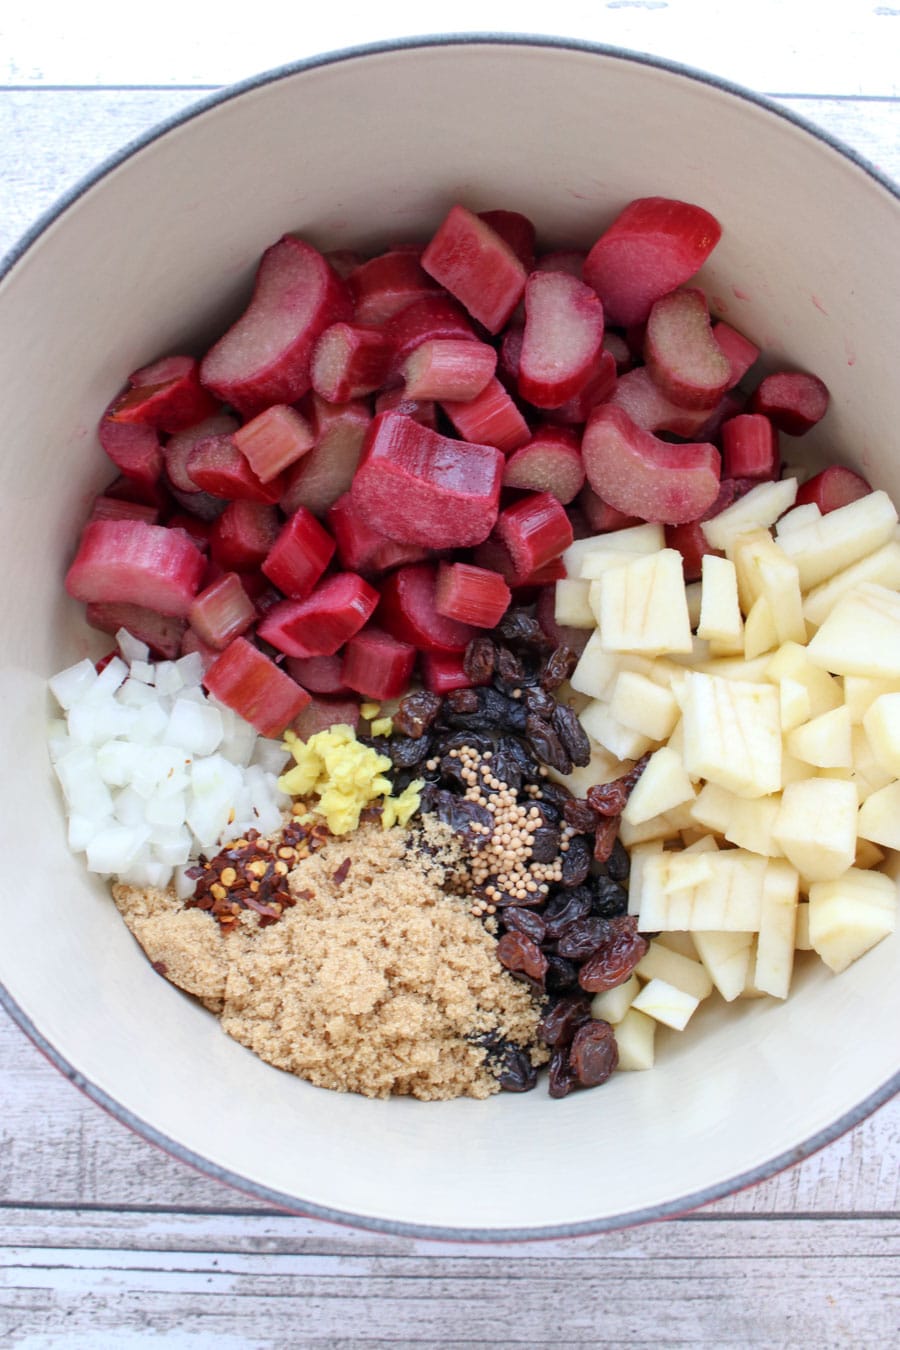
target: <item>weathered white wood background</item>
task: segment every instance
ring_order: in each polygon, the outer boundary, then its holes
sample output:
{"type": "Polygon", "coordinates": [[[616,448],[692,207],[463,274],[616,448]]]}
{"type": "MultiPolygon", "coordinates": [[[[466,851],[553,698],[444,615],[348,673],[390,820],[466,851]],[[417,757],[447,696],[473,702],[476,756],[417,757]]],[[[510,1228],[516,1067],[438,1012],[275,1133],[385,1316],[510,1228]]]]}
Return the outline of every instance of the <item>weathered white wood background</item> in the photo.
{"type": "MultiPolygon", "coordinates": [[[[593,1346],[892,1347],[900,1344],[900,1104],[897,1100],[821,1153],[771,1181],[679,1220],[614,1235],[513,1247],[442,1244],[373,1235],[264,1209],[164,1156],[106,1116],[55,1073],[15,1026],[0,1014],[0,1344],[22,1350],[112,1350],[155,1339],[176,1347],[275,1350],[294,1345],[593,1346]]],[[[156,1],[150,6],[6,0],[0,9],[0,254],[68,186],[129,139],[223,83],[319,51],[386,37],[445,29],[547,32],[616,44],[696,65],[766,93],[847,141],[900,182],[900,5],[830,0],[609,0],[605,3],[457,3],[439,16],[411,5],[313,6],[256,0],[244,17],[220,4],[156,1]]]]}

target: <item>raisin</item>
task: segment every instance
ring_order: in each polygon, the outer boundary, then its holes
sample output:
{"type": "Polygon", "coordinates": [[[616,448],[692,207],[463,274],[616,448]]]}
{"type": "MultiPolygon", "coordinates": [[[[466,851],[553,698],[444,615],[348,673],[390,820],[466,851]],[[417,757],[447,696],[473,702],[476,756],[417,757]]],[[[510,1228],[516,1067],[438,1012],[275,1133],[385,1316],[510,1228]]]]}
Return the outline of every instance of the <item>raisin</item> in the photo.
{"type": "Polygon", "coordinates": [[[521,972],[531,979],[539,982],[543,981],[547,968],[547,958],[537,945],[523,933],[513,930],[502,935],[497,944],[497,958],[504,967],[512,972],[521,972]]]}
{"type": "Polygon", "coordinates": [[[420,738],[430,729],[437,717],[442,705],[441,696],[426,690],[420,690],[405,695],[401,700],[397,709],[392,718],[394,731],[416,740],[420,738]]]}
{"type": "Polygon", "coordinates": [[[605,864],[611,855],[620,827],[620,816],[614,816],[601,820],[595,832],[593,854],[594,860],[605,864]]]}
{"type": "Polygon", "coordinates": [[[541,790],[544,803],[549,803],[561,813],[565,810],[565,803],[572,799],[573,795],[567,787],[546,778],[542,783],[541,790]]]}
{"type": "Polygon", "coordinates": [[[608,935],[608,923],[604,919],[589,915],[575,920],[567,925],[558,936],[557,949],[559,955],[575,961],[585,961],[601,946],[608,935]]]}
{"type": "Polygon", "coordinates": [[[495,649],[492,640],[485,636],[475,637],[468,645],[463,658],[463,668],[466,675],[476,686],[488,683],[493,676],[495,665],[495,649]]]}
{"type": "Polygon", "coordinates": [[[545,906],[543,914],[546,927],[546,941],[557,942],[565,928],[570,924],[589,915],[593,906],[593,896],[587,887],[579,887],[569,891],[561,891],[545,906]]]}
{"type": "Polygon", "coordinates": [[[585,799],[571,798],[565,805],[563,809],[563,817],[566,823],[578,833],[594,833],[597,827],[598,820],[597,815],[585,799]]]}
{"type": "Polygon", "coordinates": [[[549,1094],[551,1098],[558,1099],[566,1097],[577,1085],[577,1073],[571,1064],[568,1048],[561,1048],[552,1052],[549,1068],[549,1094]]]}
{"type": "Polygon", "coordinates": [[[537,1070],[533,1065],[527,1050],[507,1040],[494,1030],[474,1038],[477,1044],[484,1046],[486,1053],[486,1060],[503,1090],[517,1092],[529,1091],[535,1087],[537,1080],[537,1070]]]}
{"type": "Polygon", "coordinates": [[[524,694],[524,703],[527,711],[548,721],[552,718],[556,706],[556,702],[549,693],[537,687],[533,687],[526,690],[524,694]]]}
{"type": "Polygon", "coordinates": [[[615,881],[621,883],[627,880],[630,872],[630,858],[627,850],[618,837],[612,851],[606,863],[606,870],[615,881]]]}
{"type": "Polygon", "coordinates": [[[465,764],[459,757],[447,754],[441,758],[439,768],[440,776],[442,780],[456,783],[463,792],[468,786],[462,776],[465,769],[465,764]]]}
{"type": "Polygon", "coordinates": [[[550,723],[534,714],[528,714],[525,721],[525,731],[526,737],[535,755],[540,762],[564,775],[572,772],[573,763],[562,742],[550,723]]]}
{"type": "Polygon", "coordinates": [[[476,849],[485,847],[493,827],[493,816],[486,808],[475,802],[456,796],[448,790],[439,788],[429,783],[422,789],[421,798],[422,810],[432,813],[465,841],[468,846],[476,849]],[[474,823],[483,826],[482,831],[477,833],[472,830],[474,823]]]}
{"type": "Polygon", "coordinates": [[[523,781],[537,781],[540,777],[540,766],[520,740],[513,736],[502,736],[498,742],[496,753],[506,756],[517,764],[523,781]]]}
{"type": "Polygon", "coordinates": [[[627,909],[627,894],[624,888],[616,881],[612,877],[600,875],[593,878],[591,883],[593,894],[592,913],[598,917],[605,919],[617,917],[624,915],[627,909]]]}
{"type": "Polygon", "coordinates": [[[551,719],[553,728],[574,765],[584,767],[590,763],[591,755],[590,741],[575,711],[567,705],[557,703],[551,719]]]}
{"type": "Polygon", "coordinates": [[[461,750],[465,748],[472,749],[483,758],[487,754],[493,751],[493,741],[488,736],[481,736],[474,732],[457,731],[440,737],[437,748],[442,754],[448,754],[452,749],[461,750]]]}
{"type": "Polygon", "coordinates": [[[431,746],[431,736],[423,735],[418,739],[405,736],[392,736],[388,741],[386,750],[395,769],[405,769],[413,767],[429,757],[431,746]]]}
{"type": "Polygon", "coordinates": [[[478,710],[478,690],[469,688],[451,690],[446,697],[446,705],[453,714],[472,714],[478,710]]]}
{"type": "Polygon", "coordinates": [[[587,802],[596,813],[605,818],[615,817],[619,816],[627,803],[628,795],[624,779],[620,778],[607,783],[593,786],[588,789],[586,796],[587,802]]]}
{"type": "Polygon", "coordinates": [[[520,702],[510,698],[492,688],[482,688],[475,690],[458,690],[448,695],[443,714],[443,720],[451,727],[466,730],[483,731],[489,729],[504,732],[522,732],[525,727],[525,711],[520,702]],[[471,700],[451,702],[455,694],[465,694],[473,696],[471,700]]]}
{"type": "Polygon", "coordinates": [[[548,993],[557,993],[577,987],[578,968],[571,962],[554,954],[547,954],[548,965],[545,980],[545,986],[548,993]]]}
{"type": "Polygon", "coordinates": [[[514,930],[523,934],[540,946],[546,939],[546,924],[542,916],[530,910],[517,905],[506,907],[502,910],[502,922],[507,930],[514,930]]]}
{"type": "Polygon", "coordinates": [[[553,1050],[569,1043],[578,1028],[591,1018],[590,1005],[583,995],[574,994],[565,996],[553,1004],[544,1014],[538,1027],[538,1036],[553,1050]]]}
{"type": "Polygon", "coordinates": [[[569,1054],[569,1064],[582,1087],[593,1087],[601,1084],[609,1078],[618,1064],[618,1050],[613,1029],[609,1023],[598,1019],[592,1019],[576,1029],[569,1054]]]}
{"type": "Polygon", "coordinates": [[[627,980],[636,966],[648,949],[648,942],[637,931],[637,920],[632,915],[606,920],[608,935],[601,945],[580,969],[578,979],[581,987],[591,993],[600,992],[615,988],[627,980]]]}
{"type": "Polygon", "coordinates": [[[556,860],[560,852],[560,831],[556,828],[541,825],[537,828],[531,838],[531,853],[533,861],[540,864],[550,864],[556,860]]]}
{"type": "Polygon", "coordinates": [[[578,660],[577,655],[574,651],[566,646],[562,645],[554,649],[546,661],[541,676],[541,686],[548,691],[556,689],[568,679],[574,670],[578,660]]]}
{"type": "Polygon", "coordinates": [[[496,653],[495,670],[494,674],[496,679],[509,690],[520,687],[525,678],[525,668],[522,660],[507,647],[498,647],[496,653]]]}
{"type": "Polygon", "coordinates": [[[592,847],[587,837],[583,835],[575,835],[569,841],[569,848],[563,856],[561,883],[563,887],[569,888],[581,885],[589,874],[592,858],[592,847]]]}
{"type": "Polygon", "coordinates": [[[497,630],[500,637],[507,641],[546,651],[552,644],[535,618],[523,608],[509,609],[501,620],[497,630]]]}

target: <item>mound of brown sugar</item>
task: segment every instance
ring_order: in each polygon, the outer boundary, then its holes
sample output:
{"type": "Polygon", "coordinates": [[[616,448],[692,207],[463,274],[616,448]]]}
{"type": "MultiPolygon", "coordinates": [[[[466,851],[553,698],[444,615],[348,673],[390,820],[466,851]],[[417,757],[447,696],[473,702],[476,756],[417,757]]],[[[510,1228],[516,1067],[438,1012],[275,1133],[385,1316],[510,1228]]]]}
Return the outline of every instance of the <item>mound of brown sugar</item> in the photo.
{"type": "Polygon", "coordinates": [[[171,893],[116,885],[113,893],[124,918],[158,971],[219,1013],[224,1030],[268,1062],[326,1088],[378,1097],[410,1095],[426,1100],[470,1096],[483,1099],[499,1088],[477,1039],[489,1033],[531,1050],[534,1063],[546,1060],[546,1049],[535,1044],[540,1009],[531,992],[498,965],[495,941],[469,909],[469,902],[445,889],[460,856],[446,827],[429,824],[427,838],[417,831],[368,824],[347,838],[336,838],[294,868],[288,882],[297,902],[273,925],[261,928],[253,911],[246,911],[233,933],[223,934],[213,917],[196,909],[186,909],[171,893]]]}

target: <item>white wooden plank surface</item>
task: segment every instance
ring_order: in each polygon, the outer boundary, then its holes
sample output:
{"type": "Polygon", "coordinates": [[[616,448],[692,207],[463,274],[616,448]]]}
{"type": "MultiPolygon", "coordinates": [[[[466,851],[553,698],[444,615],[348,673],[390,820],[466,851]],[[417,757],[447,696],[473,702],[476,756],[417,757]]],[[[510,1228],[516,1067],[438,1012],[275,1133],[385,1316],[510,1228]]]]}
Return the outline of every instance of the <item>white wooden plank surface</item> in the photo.
{"type": "MultiPolygon", "coordinates": [[[[630,1232],[554,1243],[481,1247],[389,1238],[281,1214],[201,1176],[147,1145],[75,1092],[0,1013],[0,1344],[28,1350],[116,1350],[157,1336],[178,1348],[388,1345],[559,1345],[841,1347],[893,1346],[900,1343],[898,1232],[900,1228],[900,1099],[890,1104],[839,1141],[793,1169],[692,1216],[630,1232]]],[[[108,3],[7,0],[0,14],[0,254],[63,191],[108,154],[215,85],[319,50],[422,30],[432,16],[407,3],[321,14],[260,0],[237,36],[213,6],[159,0],[142,16],[108,3]]],[[[757,0],[753,5],[694,0],[611,0],[607,3],[513,6],[460,0],[452,10],[453,29],[547,31],[617,44],[702,66],[771,95],[846,141],[900,182],[900,0],[894,5],[757,0]]]]}

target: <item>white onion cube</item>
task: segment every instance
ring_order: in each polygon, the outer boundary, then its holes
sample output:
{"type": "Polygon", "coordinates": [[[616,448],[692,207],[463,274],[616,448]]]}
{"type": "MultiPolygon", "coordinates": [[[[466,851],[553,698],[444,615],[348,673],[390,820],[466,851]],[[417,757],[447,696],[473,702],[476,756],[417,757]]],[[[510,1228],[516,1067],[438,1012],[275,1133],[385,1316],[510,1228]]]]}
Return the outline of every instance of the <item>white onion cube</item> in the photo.
{"type": "Polygon", "coordinates": [[[97,681],[97,672],[92,662],[86,658],[52,677],[49,682],[49,688],[60,707],[67,711],[76,702],[84,697],[97,681]]]}
{"type": "Polygon", "coordinates": [[[164,737],[166,743],[183,747],[193,755],[204,756],[212,754],[219,747],[223,733],[223,721],[219,710],[205,702],[201,703],[179,697],[174,702],[164,737]]]}
{"type": "Polygon", "coordinates": [[[131,666],[136,662],[147,662],[149,655],[149,646],[135,637],[124,627],[116,631],[115,638],[122,657],[131,666]]]}

